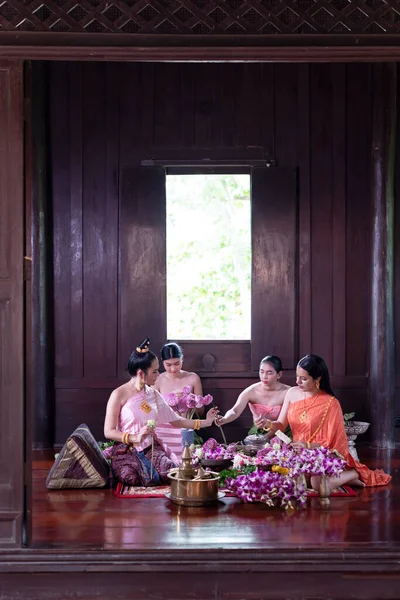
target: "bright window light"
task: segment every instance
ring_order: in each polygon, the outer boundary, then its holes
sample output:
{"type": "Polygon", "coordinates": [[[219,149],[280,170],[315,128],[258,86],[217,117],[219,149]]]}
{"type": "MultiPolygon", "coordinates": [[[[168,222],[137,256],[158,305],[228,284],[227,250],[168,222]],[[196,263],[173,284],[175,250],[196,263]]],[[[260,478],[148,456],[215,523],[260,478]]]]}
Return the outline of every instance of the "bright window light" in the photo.
{"type": "Polygon", "coordinates": [[[208,174],[192,175],[167,175],[167,339],[192,340],[249,340],[251,323],[251,231],[250,174],[226,175],[208,174]]]}

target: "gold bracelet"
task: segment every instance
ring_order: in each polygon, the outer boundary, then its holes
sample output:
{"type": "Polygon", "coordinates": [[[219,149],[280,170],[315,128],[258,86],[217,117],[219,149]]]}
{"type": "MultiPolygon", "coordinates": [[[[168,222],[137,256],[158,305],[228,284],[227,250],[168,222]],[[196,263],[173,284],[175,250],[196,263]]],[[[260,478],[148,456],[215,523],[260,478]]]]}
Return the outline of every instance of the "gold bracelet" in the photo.
{"type": "Polygon", "coordinates": [[[311,449],[311,443],[310,442],[306,442],[306,447],[307,449],[311,449]]]}
{"type": "Polygon", "coordinates": [[[265,428],[267,427],[263,427],[263,429],[267,434],[271,429],[271,427],[265,428]]]}
{"type": "Polygon", "coordinates": [[[194,422],[194,430],[199,430],[201,426],[200,419],[195,419],[194,422]]]}
{"type": "Polygon", "coordinates": [[[126,432],[122,434],[122,443],[127,444],[125,445],[129,445],[129,436],[130,434],[126,432]]]}

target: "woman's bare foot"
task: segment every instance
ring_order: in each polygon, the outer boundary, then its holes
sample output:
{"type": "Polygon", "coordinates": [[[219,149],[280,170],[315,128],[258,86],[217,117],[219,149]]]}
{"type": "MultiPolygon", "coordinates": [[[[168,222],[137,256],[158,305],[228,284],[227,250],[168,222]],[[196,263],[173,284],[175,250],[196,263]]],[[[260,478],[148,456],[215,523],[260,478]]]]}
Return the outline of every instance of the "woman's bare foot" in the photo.
{"type": "Polygon", "coordinates": [[[357,478],[348,482],[348,485],[356,487],[366,487],[366,484],[363,482],[358,478],[357,478]]]}

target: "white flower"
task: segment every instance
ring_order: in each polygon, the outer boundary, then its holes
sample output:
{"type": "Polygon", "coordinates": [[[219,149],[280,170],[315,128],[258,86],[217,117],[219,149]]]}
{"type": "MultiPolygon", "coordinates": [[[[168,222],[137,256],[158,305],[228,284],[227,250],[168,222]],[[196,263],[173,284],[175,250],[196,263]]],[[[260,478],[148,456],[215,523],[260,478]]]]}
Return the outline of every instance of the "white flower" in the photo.
{"type": "Polygon", "coordinates": [[[202,448],[200,447],[201,448],[196,448],[195,452],[195,456],[199,459],[201,459],[203,456],[204,452],[202,448]]]}
{"type": "Polygon", "coordinates": [[[238,454],[236,454],[233,460],[233,468],[237,469],[244,466],[252,463],[251,459],[242,455],[238,454]]]}
{"type": "Polygon", "coordinates": [[[147,426],[152,429],[155,429],[157,425],[156,421],[152,419],[151,419],[147,421],[147,426]]]}
{"type": "Polygon", "coordinates": [[[281,447],[279,443],[275,442],[273,445],[273,450],[278,451],[282,448],[281,447]]]}

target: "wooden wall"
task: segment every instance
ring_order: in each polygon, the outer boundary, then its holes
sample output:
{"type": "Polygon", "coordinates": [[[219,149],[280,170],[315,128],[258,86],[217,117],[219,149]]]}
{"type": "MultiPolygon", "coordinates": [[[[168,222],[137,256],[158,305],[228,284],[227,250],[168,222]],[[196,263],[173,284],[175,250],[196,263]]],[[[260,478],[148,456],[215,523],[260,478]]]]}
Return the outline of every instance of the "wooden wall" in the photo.
{"type": "MultiPolygon", "coordinates": [[[[268,64],[154,64],[52,63],[50,68],[51,112],[50,116],[54,238],[54,332],[56,443],[61,444],[76,425],[85,421],[100,439],[105,406],[110,391],[126,378],[124,371],[129,353],[143,335],[149,334],[157,351],[165,340],[165,224],[163,220],[163,175],[152,167],[139,168],[142,160],[275,159],[278,166],[260,179],[253,233],[268,237],[277,225],[287,228],[286,241],[293,266],[289,269],[274,255],[285,286],[275,286],[272,294],[257,281],[257,302],[253,303],[253,331],[265,331],[263,337],[246,344],[185,344],[186,367],[196,369],[202,377],[205,390],[214,395],[221,410],[231,407],[239,392],[258,377],[254,369],[262,355],[282,352],[286,358],[286,381],[294,384],[293,369],[298,358],[311,351],[324,356],[333,376],[333,383],[345,410],[355,410],[360,419],[368,418],[369,271],[371,81],[369,64],[318,64],[312,65],[268,64]],[[295,183],[288,203],[282,204],[284,180],[279,174],[291,172],[295,183]],[[208,351],[217,357],[215,372],[205,374],[201,358],[208,351]],[[277,314],[281,320],[280,330],[271,326],[277,314]],[[260,309],[263,298],[268,298],[267,308],[260,309]],[[288,307],[287,323],[281,308],[288,307]],[[142,259],[145,247],[149,258],[142,259]]],[[[248,411],[227,430],[230,439],[238,438],[252,422],[248,411]]],[[[257,249],[259,273],[268,265],[267,243],[257,249]]]]}

